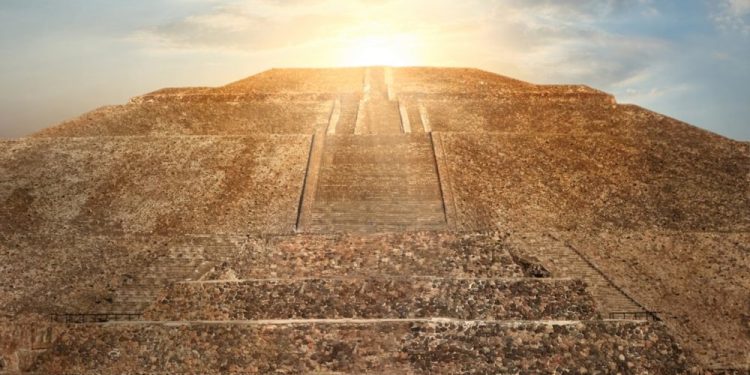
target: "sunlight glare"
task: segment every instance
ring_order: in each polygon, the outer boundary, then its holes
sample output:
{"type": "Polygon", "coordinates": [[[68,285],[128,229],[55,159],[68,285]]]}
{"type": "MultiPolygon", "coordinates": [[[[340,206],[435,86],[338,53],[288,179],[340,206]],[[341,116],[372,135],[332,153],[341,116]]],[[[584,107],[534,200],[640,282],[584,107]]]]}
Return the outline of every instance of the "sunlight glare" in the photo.
{"type": "Polygon", "coordinates": [[[342,50],[343,55],[341,61],[348,66],[373,66],[377,65],[392,66],[396,66],[415,65],[417,58],[416,53],[418,45],[416,38],[412,36],[403,34],[385,36],[370,36],[354,38],[343,44],[347,47],[342,50]]]}

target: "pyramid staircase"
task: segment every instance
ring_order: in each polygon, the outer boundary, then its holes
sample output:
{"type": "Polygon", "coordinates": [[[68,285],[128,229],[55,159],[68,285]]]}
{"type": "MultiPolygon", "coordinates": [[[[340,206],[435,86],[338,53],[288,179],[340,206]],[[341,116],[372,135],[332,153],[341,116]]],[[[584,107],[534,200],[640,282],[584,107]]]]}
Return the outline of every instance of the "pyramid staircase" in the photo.
{"type": "Polygon", "coordinates": [[[324,233],[337,232],[369,232],[431,230],[447,229],[445,211],[431,135],[421,131],[412,133],[408,113],[403,111],[390,86],[389,70],[382,68],[366,69],[363,85],[363,96],[344,95],[335,103],[328,128],[325,132],[317,133],[313,146],[303,202],[297,229],[302,232],[324,233]],[[354,99],[359,99],[356,115],[352,116],[354,99]]]}
{"type": "Polygon", "coordinates": [[[326,138],[310,224],[303,230],[311,232],[328,232],[337,231],[370,232],[408,230],[433,230],[445,228],[445,218],[442,199],[429,137],[422,135],[330,135],[326,138]]]}

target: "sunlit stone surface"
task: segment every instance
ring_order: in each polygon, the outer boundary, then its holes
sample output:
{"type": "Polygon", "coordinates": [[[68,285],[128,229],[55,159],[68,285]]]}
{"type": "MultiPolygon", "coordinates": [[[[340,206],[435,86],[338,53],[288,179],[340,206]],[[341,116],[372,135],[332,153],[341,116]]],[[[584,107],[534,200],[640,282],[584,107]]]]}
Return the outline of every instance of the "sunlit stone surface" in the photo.
{"type": "Polygon", "coordinates": [[[635,106],[618,104],[611,95],[580,85],[536,85],[473,69],[371,67],[344,69],[275,69],[222,87],[165,89],[135,98],[125,105],[100,108],[24,139],[0,141],[0,374],[255,373],[683,373],[729,369],[748,372],[750,345],[750,147],[635,106]]]}

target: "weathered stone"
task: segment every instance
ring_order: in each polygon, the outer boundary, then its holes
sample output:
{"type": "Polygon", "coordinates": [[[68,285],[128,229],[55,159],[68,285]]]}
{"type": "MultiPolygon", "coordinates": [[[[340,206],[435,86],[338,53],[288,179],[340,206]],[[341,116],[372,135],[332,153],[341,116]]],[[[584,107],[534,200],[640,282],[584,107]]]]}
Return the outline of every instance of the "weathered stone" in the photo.
{"type": "Polygon", "coordinates": [[[116,374],[148,371],[149,366],[156,367],[158,373],[201,374],[236,373],[298,373],[321,372],[364,373],[521,373],[574,372],[582,366],[596,373],[614,362],[613,372],[671,374],[688,373],[688,364],[678,348],[660,325],[634,322],[535,323],[444,321],[415,320],[410,321],[314,322],[271,322],[163,324],[135,324],[123,323],[99,325],[72,326],[59,338],[54,346],[37,360],[36,371],[60,374],[116,374]],[[647,335],[658,335],[658,341],[649,346],[644,345],[647,335]],[[596,332],[598,338],[582,342],[579,337],[596,332]],[[632,368],[618,359],[622,354],[631,359],[632,368]],[[109,353],[117,349],[121,355],[114,359],[109,353]],[[555,333],[539,329],[552,325],[555,333]],[[599,348],[596,356],[588,354],[592,348],[599,348]],[[574,345],[581,349],[577,351],[566,350],[574,345]]]}
{"type": "Polygon", "coordinates": [[[695,353],[706,368],[746,370],[749,346],[746,232],[750,229],[750,144],[726,139],[641,108],[617,103],[611,95],[581,85],[536,85],[472,69],[374,67],[345,69],[275,69],[223,87],[165,89],[134,98],[125,105],[102,108],[22,140],[0,140],[0,269],[0,321],[0,374],[34,368],[40,373],[174,373],[361,372],[400,373],[685,373],[695,353]],[[591,320],[598,317],[663,318],[662,323],[591,320]],[[144,310],[150,318],[178,320],[162,324],[142,322],[144,310]],[[50,326],[49,318],[81,324],[50,326]],[[689,349],[685,356],[669,335],[689,349]],[[437,315],[457,319],[433,321],[437,315]]]}
{"type": "Polygon", "coordinates": [[[167,288],[145,314],[146,320],[219,320],[326,319],[351,318],[372,319],[385,318],[392,319],[437,317],[470,320],[582,320],[595,318],[594,303],[582,282],[573,280],[414,278],[402,278],[253,280],[222,282],[195,282],[177,283],[167,288]]]}

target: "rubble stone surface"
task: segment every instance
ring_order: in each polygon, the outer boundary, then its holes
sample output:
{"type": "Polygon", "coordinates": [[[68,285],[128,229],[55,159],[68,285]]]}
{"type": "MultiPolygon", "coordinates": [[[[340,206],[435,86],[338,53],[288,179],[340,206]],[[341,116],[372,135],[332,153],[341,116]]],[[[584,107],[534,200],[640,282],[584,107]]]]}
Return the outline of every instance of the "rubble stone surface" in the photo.
{"type": "Polygon", "coordinates": [[[474,69],[365,67],[341,69],[275,69],[220,87],[167,88],[133,98],[125,104],[101,108],[26,138],[0,141],[0,374],[373,373],[747,373],[750,369],[750,258],[750,143],[733,141],[634,105],[619,104],[611,95],[583,85],[537,85],[474,69]]]}

